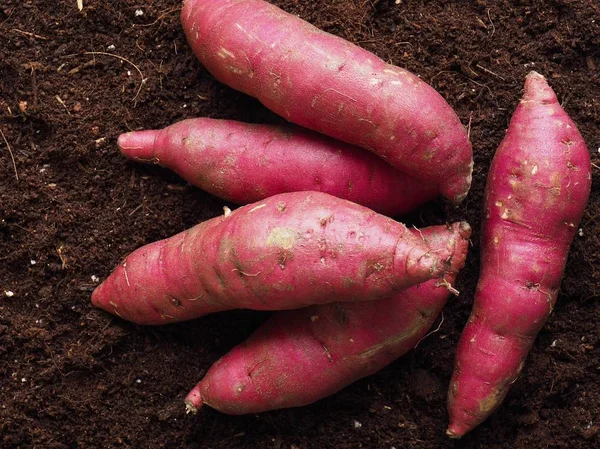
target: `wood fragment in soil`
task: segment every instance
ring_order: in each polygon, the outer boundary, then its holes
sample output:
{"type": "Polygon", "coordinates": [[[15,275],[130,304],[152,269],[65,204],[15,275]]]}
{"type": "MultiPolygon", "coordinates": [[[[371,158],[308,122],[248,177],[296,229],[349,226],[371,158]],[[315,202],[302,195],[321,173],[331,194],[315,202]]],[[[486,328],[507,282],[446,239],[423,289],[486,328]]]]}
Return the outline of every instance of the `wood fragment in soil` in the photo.
{"type": "Polygon", "coordinates": [[[49,40],[47,39],[49,38],[29,32],[28,32],[18,29],[15,28],[11,30],[27,36],[33,37],[44,40],[49,40]]]}

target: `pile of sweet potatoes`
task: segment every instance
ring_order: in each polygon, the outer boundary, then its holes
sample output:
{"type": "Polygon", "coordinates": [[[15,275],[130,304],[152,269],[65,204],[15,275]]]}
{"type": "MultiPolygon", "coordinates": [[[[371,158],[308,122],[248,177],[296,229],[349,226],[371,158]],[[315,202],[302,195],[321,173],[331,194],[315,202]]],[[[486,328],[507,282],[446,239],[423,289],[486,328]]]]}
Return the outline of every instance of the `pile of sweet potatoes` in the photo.
{"type": "MultiPolygon", "coordinates": [[[[306,405],[333,393],[360,378],[375,373],[414,347],[433,325],[451,293],[458,294],[453,284],[467,257],[471,228],[464,222],[413,230],[389,217],[402,215],[441,195],[457,205],[468,195],[473,167],[471,146],[466,130],[447,101],[421,79],[344,40],[324,32],[262,0],[186,0],[181,15],[186,38],[203,66],[221,82],[252,96],[295,125],[281,127],[202,118],[180,122],[162,130],[130,132],[119,137],[119,146],[125,157],[170,167],[187,181],[219,197],[243,206],[160,242],[149,244],[130,254],[91,296],[94,305],[134,323],[153,325],[193,319],[211,313],[239,308],[278,311],[246,341],[217,361],[185,399],[188,411],[195,412],[204,404],[232,415],[306,405]]],[[[524,93],[488,175],[483,212],[481,273],[472,312],[460,341],[448,396],[450,437],[460,437],[480,423],[498,407],[517,378],[533,341],[554,307],[571,242],[586,205],[591,183],[590,155],[581,136],[541,74],[527,74],[524,93]]]]}

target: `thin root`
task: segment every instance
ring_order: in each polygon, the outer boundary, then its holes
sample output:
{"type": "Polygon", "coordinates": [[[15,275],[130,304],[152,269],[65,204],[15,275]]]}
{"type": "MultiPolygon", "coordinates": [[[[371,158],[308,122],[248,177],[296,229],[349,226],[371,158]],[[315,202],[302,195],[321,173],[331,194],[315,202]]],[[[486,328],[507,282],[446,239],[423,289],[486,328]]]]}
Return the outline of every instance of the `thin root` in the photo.
{"type": "Polygon", "coordinates": [[[84,52],[84,54],[89,55],[101,55],[113,57],[125,62],[129,64],[135,68],[135,70],[139,73],[141,80],[139,87],[132,101],[135,103],[137,99],[146,80],[142,72],[136,64],[125,58],[121,56],[112,53],[104,52],[84,52]]]}
{"type": "Polygon", "coordinates": [[[420,235],[421,239],[425,242],[426,242],[426,240],[421,230],[419,229],[415,226],[413,226],[414,230],[418,232],[420,235]]]}
{"type": "Polygon", "coordinates": [[[198,408],[195,407],[191,402],[187,401],[186,400],[185,406],[186,404],[186,408],[185,413],[187,414],[196,415],[198,412],[198,408]]]}
{"type": "Polygon", "coordinates": [[[456,296],[459,296],[460,292],[451,285],[446,279],[442,279],[440,282],[436,283],[436,287],[438,287],[442,286],[446,288],[451,293],[456,296]]]}
{"type": "Polygon", "coordinates": [[[15,174],[16,180],[19,181],[19,178],[15,161],[11,148],[2,130],[0,128],[0,134],[2,137],[6,145],[11,158],[15,174]]]}
{"type": "Polygon", "coordinates": [[[413,349],[415,349],[421,342],[422,341],[431,335],[438,332],[440,330],[445,318],[443,312],[441,314],[441,320],[438,326],[435,330],[431,331],[419,340],[413,349]]]}
{"type": "Polygon", "coordinates": [[[469,117],[469,121],[468,125],[467,134],[468,139],[470,140],[471,128],[472,124],[473,112],[471,112],[469,117]]]}

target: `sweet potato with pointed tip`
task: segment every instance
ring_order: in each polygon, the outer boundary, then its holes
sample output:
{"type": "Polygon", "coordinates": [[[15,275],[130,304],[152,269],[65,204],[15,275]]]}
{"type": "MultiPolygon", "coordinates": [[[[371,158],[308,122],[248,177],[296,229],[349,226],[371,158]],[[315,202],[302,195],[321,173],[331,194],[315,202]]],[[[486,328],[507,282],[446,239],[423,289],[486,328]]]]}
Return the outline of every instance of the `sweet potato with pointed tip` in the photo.
{"type": "Polygon", "coordinates": [[[184,30],[189,43],[202,64],[220,81],[259,100],[268,108],[292,122],[348,143],[370,150],[407,175],[422,179],[439,188],[442,195],[458,204],[467,194],[471,184],[472,152],[467,134],[455,112],[435,90],[419,78],[405,70],[386,63],[373,54],[343,39],[324,32],[297,17],[287,13],[263,0],[185,0],[181,16],[184,30]]]}
{"type": "MultiPolygon", "coordinates": [[[[204,403],[227,414],[244,414],[305,405],[316,401],[336,392],[353,382],[378,371],[414,347],[431,327],[450,294],[449,290],[437,280],[431,280],[403,291],[388,299],[356,303],[335,303],[276,313],[246,341],[232,350],[213,365],[204,378],[186,397],[187,411],[195,413],[204,403]]],[[[458,271],[463,267],[468,248],[471,230],[467,223],[456,223],[451,226],[438,226],[412,232],[425,239],[433,251],[451,251],[454,255],[446,281],[453,282],[458,271]]]]}
{"type": "Polygon", "coordinates": [[[246,124],[234,121],[200,118],[181,121],[162,130],[149,130],[127,133],[120,136],[119,143],[122,154],[131,159],[157,163],[173,170],[192,184],[221,198],[240,204],[248,204],[280,193],[296,191],[321,191],[363,205],[388,216],[403,214],[432,199],[438,194],[436,187],[402,174],[374,155],[361,149],[297,127],[246,124]]]}
{"type": "Polygon", "coordinates": [[[205,222],[175,236],[143,247],[130,254],[92,294],[92,304],[125,319],[141,324],[162,324],[195,318],[211,313],[238,308],[265,310],[291,309],[320,303],[380,299],[428,279],[441,276],[448,267],[453,254],[448,248],[434,253],[423,240],[411,234],[404,225],[364,207],[320,192],[295,192],[277,195],[205,222]]]}
{"type": "Polygon", "coordinates": [[[570,246],[588,199],[591,182],[590,154],[576,126],[559,104],[556,95],[541,75],[532,71],[526,78],[524,95],[513,116],[505,137],[494,157],[487,181],[482,239],[481,273],[471,316],[462,334],[457,351],[454,371],[448,396],[450,422],[447,435],[459,438],[482,422],[500,405],[519,374],[535,338],[551,313],[557,297],[570,246]]]}

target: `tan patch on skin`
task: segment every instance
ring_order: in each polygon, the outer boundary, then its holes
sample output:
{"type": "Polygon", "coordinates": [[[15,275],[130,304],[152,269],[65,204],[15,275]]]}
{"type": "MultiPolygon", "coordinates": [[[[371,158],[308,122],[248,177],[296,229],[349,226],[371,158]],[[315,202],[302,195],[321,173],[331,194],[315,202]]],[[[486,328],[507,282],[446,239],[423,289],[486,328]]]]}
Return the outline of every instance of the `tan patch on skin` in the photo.
{"type": "Polygon", "coordinates": [[[496,388],[493,389],[492,393],[482,400],[479,404],[479,416],[486,417],[494,411],[502,401],[508,389],[508,386],[515,382],[513,381],[511,382],[505,381],[496,388]]]}
{"type": "Polygon", "coordinates": [[[381,343],[374,345],[368,349],[358,354],[357,357],[363,359],[368,359],[377,355],[383,351],[387,351],[391,352],[389,348],[393,348],[399,344],[397,343],[412,337],[421,331],[423,324],[426,320],[421,316],[419,318],[414,320],[413,322],[405,331],[390,338],[381,343]]]}
{"type": "Polygon", "coordinates": [[[432,149],[429,149],[425,152],[423,157],[426,161],[430,161],[434,158],[436,154],[436,149],[434,148],[430,148],[432,149]]]}
{"type": "Polygon", "coordinates": [[[433,130],[426,130],[425,133],[425,137],[429,139],[434,139],[437,135],[435,131],[433,130]]]}
{"type": "Polygon", "coordinates": [[[293,248],[295,244],[296,238],[296,234],[294,230],[289,228],[275,227],[270,233],[267,239],[267,246],[275,246],[284,249],[288,250],[293,248]]]}
{"type": "Polygon", "coordinates": [[[353,287],[356,283],[352,278],[348,277],[342,277],[342,280],[343,286],[345,289],[349,289],[353,287]]]}
{"type": "Polygon", "coordinates": [[[290,290],[289,285],[283,283],[283,281],[281,281],[274,284],[273,285],[273,289],[277,291],[282,292],[289,291],[293,291],[293,285],[291,290],[290,290]]]}
{"type": "Polygon", "coordinates": [[[376,272],[382,271],[385,267],[384,265],[378,262],[371,266],[373,270],[374,271],[378,271],[376,272]]]}
{"type": "Polygon", "coordinates": [[[451,393],[455,398],[458,394],[459,390],[459,385],[457,381],[452,381],[451,383],[450,390],[451,393]]]}

